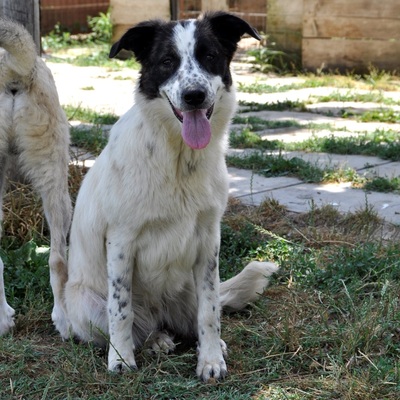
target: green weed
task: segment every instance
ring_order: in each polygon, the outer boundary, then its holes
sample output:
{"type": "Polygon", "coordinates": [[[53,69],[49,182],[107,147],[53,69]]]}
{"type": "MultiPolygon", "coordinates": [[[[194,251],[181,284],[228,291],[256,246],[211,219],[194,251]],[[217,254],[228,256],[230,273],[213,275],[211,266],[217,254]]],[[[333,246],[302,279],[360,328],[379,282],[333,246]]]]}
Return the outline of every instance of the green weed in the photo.
{"type": "Polygon", "coordinates": [[[77,120],[82,122],[100,125],[109,125],[113,124],[117,121],[119,117],[114,114],[110,113],[101,113],[94,111],[94,110],[79,106],[78,107],[69,105],[65,105],[63,108],[68,120],[77,120]]]}
{"type": "Polygon", "coordinates": [[[398,177],[389,178],[385,177],[374,177],[367,181],[363,187],[366,190],[380,192],[399,192],[400,190],[400,178],[398,177]]]}
{"type": "Polygon", "coordinates": [[[305,161],[298,157],[289,158],[279,155],[271,155],[259,153],[254,153],[245,157],[233,156],[227,156],[227,165],[239,168],[248,169],[265,176],[283,176],[287,175],[296,177],[306,182],[312,183],[321,182],[329,182],[358,181],[358,175],[353,169],[345,170],[341,169],[337,170],[330,168],[322,168],[315,164],[305,161]]]}
{"type": "Polygon", "coordinates": [[[298,150],[318,152],[323,152],[339,154],[356,154],[376,156],[394,161],[400,160],[400,137],[399,133],[393,130],[385,130],[379,129],[374,132],[348,136],[346,137],[340,137],[333,135],[326,137],[319,137],[315,134],[312,138],[299,142],[282,144],[282,148],[286,150],[298,150]]]}
{"type": "Polygon", "coordinates": [[[247,125],[249,129],[256,131],[267,129],[275,129],[291,127],[302,127],[297,121],[293,120],[285,120],[281,121],[273,120],[268,120],[260,118],[253,116],[243,117],[239,116],[235,116],[232,121],[233,124],[243,124],[247,125]]]}
{"type": "Polygon", "coordinates": [[[287,72],[291,68],[293,64],[290,60],[287,54],[282,51],[265,46],[260,47],[249,51],[249,55],[253,57],[252,63],[254,71],[259,71],[263,73],[268,73],[272,72],[281,73],[287,72]]]}
{"type": "Polygon", "coordinates": [[[399,101],[396,101],[389,97],[385,97],[385,95],[380,91],[372,91],[368,93],[360,93],[348,91],[348,92],[344,94],[339,92],[335,92],[325,96],[318,96],[317,102],[329,102],[333,101],[342,102],[370,102],[379,103],[387,105],[399,105],[400,103],[399,101]]]}
{"type": "Polygon", "coordinates": [[[89,152],[94,155],[99,155],[106,145],[108,141],[108,136],[103,129],[99,126],[94,126],[89,128],[72,127],[70,131],[71,137],[71,143],[75,146],[79,148],[83,149],[89,152]]]}
{"type": "Polygon", "coordinates": [[[230,137],[230,147],[240,149],[250,148],[268,150],[266,149],[272,150],[281,149],[281,142],[276,140],[269,140],[263,139],[257,134],[252,132],[249,128],[245,128],[239,132],[231,132],[230,137]]]}
{"type": "Polygon", "coordinates": [[[113,25],[111,21],[111,15],[109,10],[107,13],[100,12],[98,16],[94,17],[88,17],[88,24],[91,29],[92,35],[92,40],[98,41],[109,44],[111,42],[113,30],[113,25]]]}
{"type": "Polygon", "coordinates": [[[248,112],[253,111],[251,112],[258,111],[283,111],[288,110],[305,111],[305,103],[297,101],[286,100],[286,101],[270,103],[264,103],[243,101],[239,101],[240,108],[240,113],[248,112]]]}

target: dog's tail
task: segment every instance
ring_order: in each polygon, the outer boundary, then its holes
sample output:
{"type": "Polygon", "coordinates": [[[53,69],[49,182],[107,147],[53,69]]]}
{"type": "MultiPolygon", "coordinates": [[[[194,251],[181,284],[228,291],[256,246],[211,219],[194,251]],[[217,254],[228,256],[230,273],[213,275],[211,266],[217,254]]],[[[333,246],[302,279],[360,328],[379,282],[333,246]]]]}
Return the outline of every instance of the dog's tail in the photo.
{"type": "Polygon", "coordinates": [[[35,65],[37,54],[35,45],[32,37],[24,27],[18,23],[5,18],[0,18],[0,46],[7,51],[4,59],[5,66],[21,76],[25,76],[29,75],[35,65]]]}
{"type": "Polygon", "coordinates": [[[238,275],[220,284],[220,295],[221,307],[229,311],[235,311],[240,310],[250,303],[256,300],[263,291],[269,282],[269,277],[279,269],[277,265],[271,262],[263,262],[253,261],[246,266],[238,275]]]}

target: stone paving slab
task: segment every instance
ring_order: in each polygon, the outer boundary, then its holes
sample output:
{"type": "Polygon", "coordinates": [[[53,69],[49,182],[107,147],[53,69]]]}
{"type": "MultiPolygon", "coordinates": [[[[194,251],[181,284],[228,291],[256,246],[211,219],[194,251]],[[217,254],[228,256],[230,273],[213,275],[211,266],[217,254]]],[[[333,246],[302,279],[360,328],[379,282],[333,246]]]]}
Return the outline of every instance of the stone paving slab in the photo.
{"type": "Polygon", "coordinates": [[[320,166],[320,167],[333,168],[337,169],[338,168],[352,168],[356,170],[364,169],[369,166],[373,167],[386,164],[388,163],[388,161],[374,156],[346,155],[323,153],[317,152],[313,153],[300,151],[294,151],[292,152],[287,152],[284,156],[289,158],[298,157],[312,164],[320,166]]]}
{"type": "Polygon", "coordinates": [[[138,71],[126,68],[116,71],[110,71],[105,68],[99,67],[77,67],[70,64],[63,64],[48,62],[47,65],[52,71],[56,84],[61,104],[91,109],[97,112],[112,113],[119,116],[125,113],[133,104],[133,94],[135,86],[135,81],[138,76],[138,71]]]}
{"type": "MultiPolygon", "coordinates": [[[[389,130],[400,131],[400,123],[363,122],[360,122],[355,120],[329,116],[319,114],[310,112],[284,111],[253,111],[240,113],[240,117],[247,117],[251,116],[267,120],[280,121],[295,121],[302,125],[306,126],[311,123],[324,124],[328,123],[337,129],[345,129],[348,136],[353,135],[358,132],[372,132],[378,130],[389,130]]],[[[305,139],[311,137],[303,133],[303,138],[305,139]]],[[[309,131],[315,136],[316,132],[312,130],[309,131]]],[[[321,134],[318,130],[318,136],[321,134]]]]}
{"type": "Polygon", "coordinates": [[[302,181],[293,177],[286,177],[284,180],[280,177],[275,177],[267,178],[248,170],[244,170],[231,167],[228,170],[230,178],[230,187],[229,191],[230,195],[238,198],[246,196],[250,196],[281,188],[297,185],[302,183],[302,181]]]}
{"type": "Polygon", "coordinates": [[[379,176],[386,176],[390,172],[394,175],[400,176],[400,162],[393,162],[373,156],[351,155],[345,155],[317,152],[291,151],[263,151],[256,149],[229,149],[227,155],[232,156],[245,157],[255,153],[286,157],[287,158],[292,158],[297,157],[322,168],[352,168],[358,171],[366,170],[379,176]]]}
{"type": "MultiPolygon", "coordinates": [[[[309,184],[303,183],[290,185],[290,178],[281,178],[278,184],[283,187],[250,194],[239,198],[244,204],[253,205],[258,205],[270,197],[286,207],[289,211],[301,213],[310,211],[314,207],[320,207],[326,205],[332,205],[342,213],[353,212],[364,209],[367,205],[373,208],[377,212],[380,217],[389,222],[396,224],[400,224],[400,195],[389,193],[366,192],[362,190],[351,188],[351,183],[333,184],[309,184]],[[288,179],[288,185],[284,186],[285,179],[288,179]]],[[[231,181],[231,194],[233,195],[235,184],[234,180],[231,181]]]]}
{"type": "MultiPolygon", "coordinates": [[[[290,89],[286,91],[268,92],[258,92],[254,93],[242,92],[238,93],[239,100],[246,101],[253,101],[258,103],[275,102],[282,102],[286,100],[299,101],[299,102],[306,101],[310,99],[318,100],[321,97],[331,96],[334,94],[338,94],[342,96],[346,96],[356,94],[362,95],[371,94],[370,90],[351,88],[353,89],[340,88],[324,86],[325,87],[308,88],[290,89]]],[[[277,88],[292,85],[301,84],[306,80],[301,78],[273,78],[260,81],[253,78],[252,77],[238,76],[236,80],[240,88],[240,83],[245,85],[254,84],[263,84],[277,88]]],[[[395,101],[400,101],[400,92],[383,92],[375,91],[375,93],[380,94],[385,98],[395,101]]],[[[364,103],[358,102],[349,102],[356,105],[364,103]]]]}
{"type": "Polygon", "coordinates": [[[313,112],[327,114],[337,116],[342,114],[343,110],[355,114],[360,114],[364,113],[368,111],[392,110],[396,112],[400,112],[400,106],[394,105],[384,105],[379,103],[365,102],[342,102],[330,101],[332,102],[307,104],[305,108],[313,112]]]}
{"type": "Polygon", "coordinates": [[[396,178],[400,177],[400,162],[389,162],[391,163],[387,163],[379,165],[374,166],[365,170],[365,173],[369,176],[375,176],[384,177],[389,179],[396,178]]]}

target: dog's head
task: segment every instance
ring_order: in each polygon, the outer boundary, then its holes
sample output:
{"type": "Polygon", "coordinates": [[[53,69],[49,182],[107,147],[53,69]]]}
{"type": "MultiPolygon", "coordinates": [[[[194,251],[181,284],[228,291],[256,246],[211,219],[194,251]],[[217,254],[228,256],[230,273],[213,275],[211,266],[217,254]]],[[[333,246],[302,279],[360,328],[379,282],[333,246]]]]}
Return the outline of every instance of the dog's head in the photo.
{"type": "Polygon", "coordinates": [[[152,20],[141,23],[130,29],[111,48],[110,57],[114,57],[123,49],[132,51],[142,66],[139,87],[140,92],[149,100],[163,98],[171,113],[182,126],[181,131],[183,139],[187,145],[194,149],[201,149],[207,146],[211,138],[211,129],[210,122],[220,90],[224,90],[229,92],[232,82],[229,66],[241,36],[246,33],[260,40],[258,33],[245,21],[233,15],[223,12],[207,13],[198,19],[170,22],[152,20]]]}

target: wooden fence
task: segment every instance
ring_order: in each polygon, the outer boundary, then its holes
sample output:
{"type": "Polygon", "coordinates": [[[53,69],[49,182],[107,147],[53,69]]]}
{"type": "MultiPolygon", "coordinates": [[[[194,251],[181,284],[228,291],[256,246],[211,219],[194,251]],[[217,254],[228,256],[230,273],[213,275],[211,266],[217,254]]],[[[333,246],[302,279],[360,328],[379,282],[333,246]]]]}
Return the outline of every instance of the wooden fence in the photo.
{"type": "Polygon", "coordinates": [[[53,30],[55,25],[58,23],[64,28],[73,33],[84,33],[88,31],[87,20],[88,16],[96,16],[101,12],[106,12],[109,7],[109,0],[41,0],[40,6],[41,12],[41,34],[43,35],[48,33],[53,30]]]}

